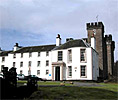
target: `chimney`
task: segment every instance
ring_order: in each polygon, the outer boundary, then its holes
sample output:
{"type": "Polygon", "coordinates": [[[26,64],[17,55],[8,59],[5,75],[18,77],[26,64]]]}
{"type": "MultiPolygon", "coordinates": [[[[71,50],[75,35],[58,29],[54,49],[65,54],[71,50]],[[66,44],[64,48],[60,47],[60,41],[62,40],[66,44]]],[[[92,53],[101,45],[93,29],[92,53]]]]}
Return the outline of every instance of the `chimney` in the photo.
{"type": "Polygon", "coordinates": [[[61,44],[61,39],[59,33],[56,38],[56,46],[62,45],[61,44]]]}
{"type": "Polygon", "coordinates": [[[18,44],[17,42],[14,46],[13,51],[17,51],[19,48],[18,44]]]}
{"type": "Polygon", "coordinates": [[[96,50],[96,40],[94,34],[92,34],[91,37],[91,47],[96,50]]]}

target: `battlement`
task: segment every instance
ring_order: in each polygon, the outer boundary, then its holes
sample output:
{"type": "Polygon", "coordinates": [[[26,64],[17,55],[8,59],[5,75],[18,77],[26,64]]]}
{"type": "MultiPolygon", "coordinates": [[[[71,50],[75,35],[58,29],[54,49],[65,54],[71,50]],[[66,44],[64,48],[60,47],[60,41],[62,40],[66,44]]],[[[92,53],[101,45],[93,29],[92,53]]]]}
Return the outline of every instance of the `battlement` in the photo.
{"type": "Polygon", "coordinates": [[[102,22],[93,22],[91,23],[87,23],[86,25],[87,29],[94,29],[103,28],[104,30],[104,26],[102,22]]]}
{"type": "Polygon", "coordinates": [[[111,42],[112,40],[112,35],[110,34],[106,35],[105,34],[105,38],[108,43],[108,41],[111,42]]]}

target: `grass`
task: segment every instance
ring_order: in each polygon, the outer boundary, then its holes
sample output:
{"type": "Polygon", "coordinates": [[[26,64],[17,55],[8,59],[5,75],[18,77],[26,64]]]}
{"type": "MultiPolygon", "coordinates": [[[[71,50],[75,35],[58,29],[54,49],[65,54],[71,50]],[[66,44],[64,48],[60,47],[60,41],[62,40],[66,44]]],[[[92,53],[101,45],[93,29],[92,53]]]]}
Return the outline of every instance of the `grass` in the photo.
{"type": "MultiPolygon", "coordinates": [[[[60,85],[62,83],[64,82],[59,82],[47,81],[46,82],[42,81],[38,81],[38,85],[60,85]]],[[[19,84],[23,84],[28,82],[24,80],[20,81],[21,80],[17,81],[18,83],[19,84]]],[[[64,83],[65,86],[73,86],[73,84],[68,83],[64,83]]]]}
{"type": "MultiPolygon", "coordinates": [[[[98,83],[98,84],[103,86],[87,87],[88,86],[81,87],[64,87],[67,86],[72,85],[73,84],[65,83],[65,86],[59,87],[40,87],[39,85],[38,90],[39,91],[35,91],[28,99],[28,100],[31,99],[37,99],[35,100],[42,99],[50,99],[48,100],[57,99],[66,99],[64,100],[72,99],[76,100],[80,99],[89,100],[116,100],[118,99],[118,84],[116,83],[98,83]]],[[[51,82],[53,81],[41,82],[39,80],[38,84],[41,85],[60,85],[61,82],[51,82]]],[[[22,83],[24,82],[19,82],[22,83]]]]}

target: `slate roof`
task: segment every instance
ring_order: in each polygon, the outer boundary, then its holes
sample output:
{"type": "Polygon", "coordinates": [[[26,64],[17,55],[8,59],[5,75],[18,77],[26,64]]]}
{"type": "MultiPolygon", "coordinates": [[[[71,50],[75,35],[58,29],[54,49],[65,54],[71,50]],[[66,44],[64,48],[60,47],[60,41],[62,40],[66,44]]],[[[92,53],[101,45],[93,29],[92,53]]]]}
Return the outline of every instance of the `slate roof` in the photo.
{"type": "Polygon", "coordinates": [[[8,53],[11,53],[13,51],[2,51],[0,54],[0,56],[8,56],[8,53]]]}
{"type": "Polygon", "coordinates": [[[88,47],[88,45],[86,45],[82,39],[78,39],[74,40],[71,40],[59,46],[54,48],[53,50],[57,50],[70,48],[75,47],[88,47]]]}
{"type": "Polygon", "coordinates": [[[20,53],[33,52],[37,52],[46,51],[50,51],[57,45],[44,45],[40,46],[33,46],[27,47],[23,47],[20,49],[14,52],[11,53],[20,53]]]}

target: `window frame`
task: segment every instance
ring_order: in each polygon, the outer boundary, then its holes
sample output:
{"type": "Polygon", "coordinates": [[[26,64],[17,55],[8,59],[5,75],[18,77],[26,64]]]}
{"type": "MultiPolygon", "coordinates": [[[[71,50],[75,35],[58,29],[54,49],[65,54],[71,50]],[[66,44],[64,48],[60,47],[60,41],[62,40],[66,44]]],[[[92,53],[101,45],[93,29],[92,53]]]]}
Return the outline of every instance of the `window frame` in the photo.
{"type": "Polygon", "coordinates": [[[49,70],[46,70],[46,75],[50,74],[49,73],[49,70]]]}
{"type": "Polygon", "coordinates": [[[5,57],[2,57],[2,62],[5,62],[5,57]]]}
{"type": "Polygon", "coordinates": [[[20,62],[20,67],[23,67],[23,62],[20,62]]]}
{"type": "Polygon", "coordinates": [[[28,63],[28,67],[31,67],[32,63],[30,60],[28,63]]]}
{"type": "Polygon", "coordinates": [[[69,78],[73,77],[72,76],[72,66],[68,66],[68,79],[69,78]],[[70,68],[69,67],[71,67],[71,70],[69,70],[70,68]],[[71,76],[70,74],[71,72],[71,76]]]}
{"type": "Polygon", "coordinates": [[[17,66],[16,65],[16,62],[13,62],[13,67],[17,66]]]}
{"type": "Polygon", "coordinates": [[[13,56],[13,58],[16,58],[16,53],[14,53],[13,56]]]}
{"type": "Polygon", "coordinates": [[[38,57],[42,56],[41,55],[41,52],[38,52],[38,57]]]}
{"type": "Polygon", "coordinates": [[[40,75],[40,70],[37,70],[37,75],[40,75]]]}
{"type": "Polygon", "coordinates": [[[57,57],[58,61],[63,61],[63,51],[58,51],[58,59],[57,57]],[[60,52],[61,55],[59,55],[60,52]]]}
{"type": "Polygon", "coordinates": [[[23,58],[23,53],[21,53],[21,58],[23,58]]]}
{"type": "Polygon", "coordinates": [[[68,62],[71,63],[72,61],[72,49],[69,49],[68,52],[68,62]],[[71,53],[70,54],[70,52],[71,52],[71,53]]]}
{"type": "Polygon", "coordinates": [[[46,60],[46,66],[49,66],[49,60],[46,60]]]}
{"type": "Polygon", "coordinates": [[[46,56],[49,56],[49,51],[46,51],[46,56]]]}
{"type": "Polygon", "coordinates": [[[37,67],[40,67],[41,63],[41,61],[37,61],[37,67]]]}
{"type": "Polygon", "coordinates": [[[32,57],[32,52],[29,52],[29,58],[32,57]]]}
{"type": "Polygon", "coordinates": [[[87,78],[87,66],[86,65],[82,65],[80,67],[80,77],[83,78],[87,78]],[[85,68],[85,73],[84,71],[85,75],[86,76],[82,76],[82,67],[84,66],[85,68]]]}
{"type": "Polygon", "coordinates": [[[81,48],[80,51],[80,62],[84,63],[88,61],[87,60],[86,48],[81,48]],[[86,51],[82,54],[82,50],[86,51]],[[84,60],[81,59],[83,59],[82,56],[84,57],[84,60]]]}

